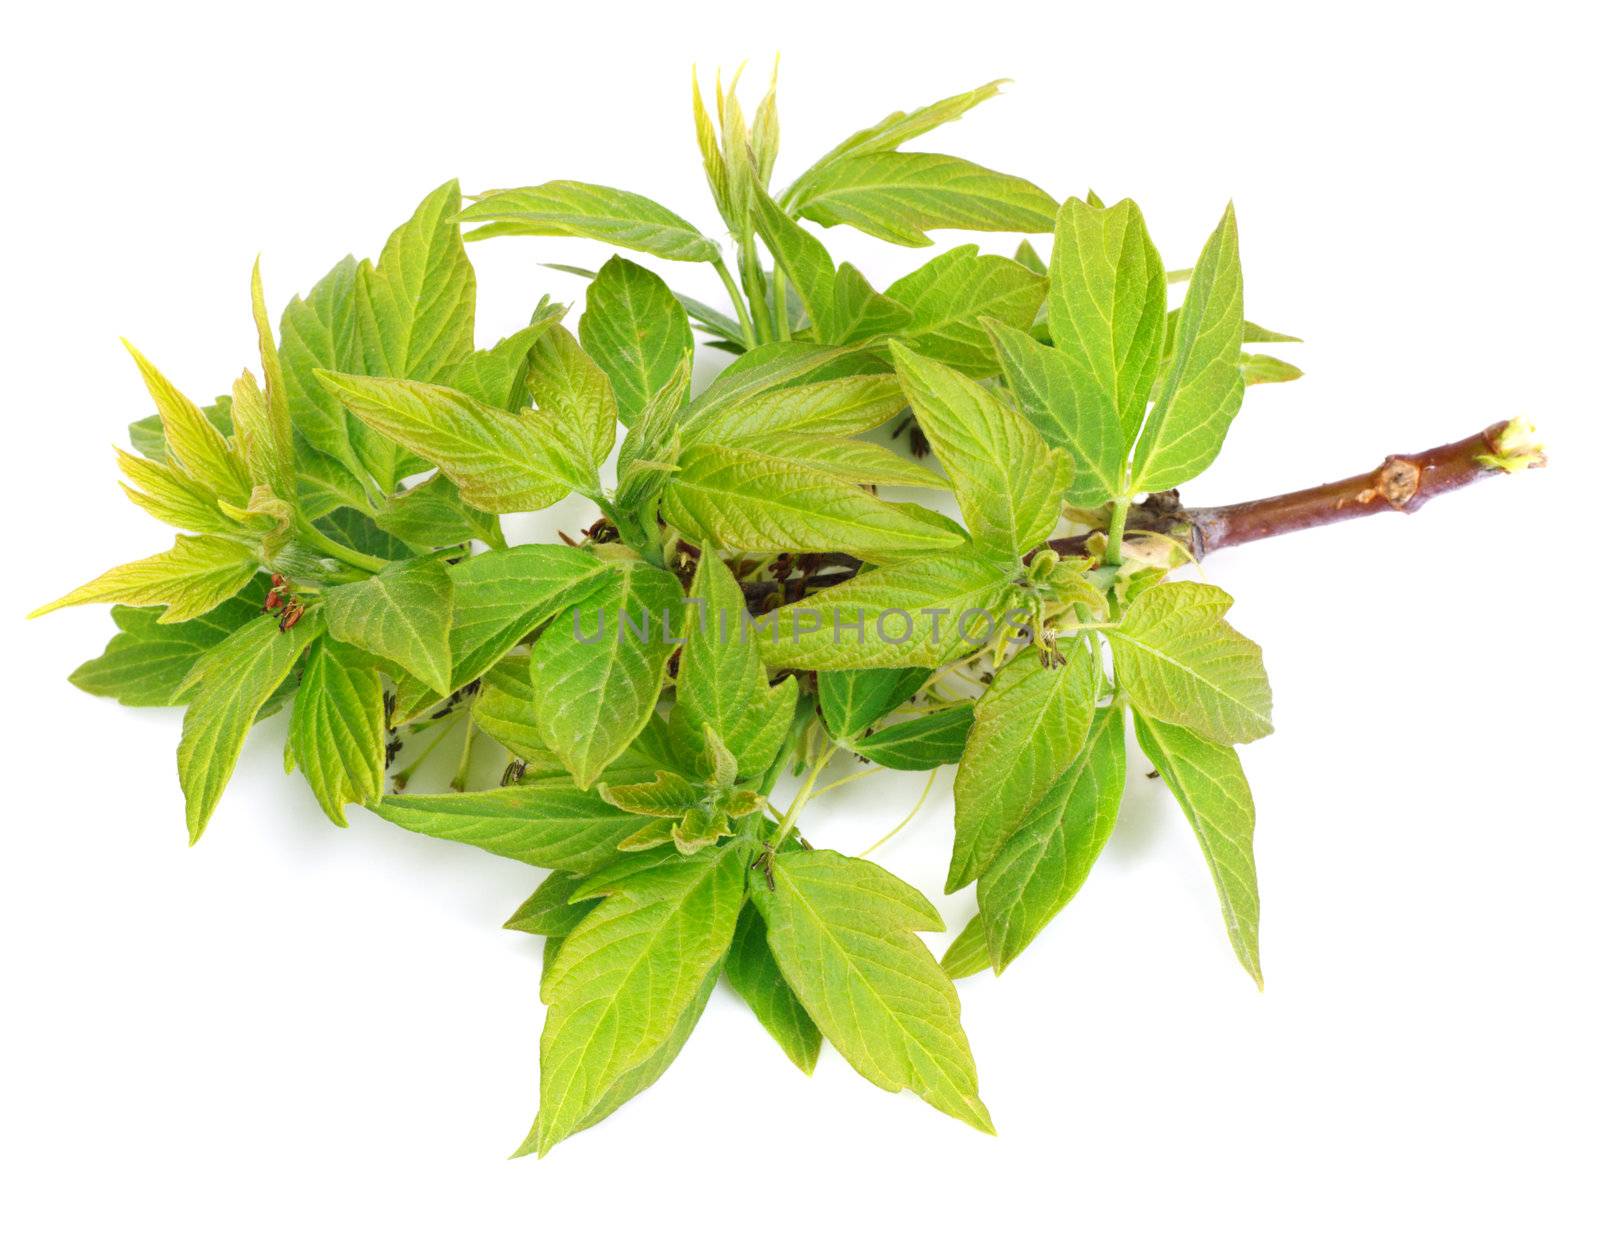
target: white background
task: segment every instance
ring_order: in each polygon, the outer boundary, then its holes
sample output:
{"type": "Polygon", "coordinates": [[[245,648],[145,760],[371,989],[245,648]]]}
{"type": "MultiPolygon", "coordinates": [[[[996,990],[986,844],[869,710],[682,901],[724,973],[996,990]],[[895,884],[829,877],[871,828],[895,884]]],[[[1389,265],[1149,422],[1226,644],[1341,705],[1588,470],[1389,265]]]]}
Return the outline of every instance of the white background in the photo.
{"type": "MultiPolygon", "coordinates": [[[[1080,1238],[1595,1237],[1597,877],[1592,568],[1596,339],[1593,35],[1566,5],[1403,7],[1015,5],[807,5],[798,17],[763,6],[475,5],[33,6],[11,13],[3,58],[5,519],[6,825],[0,868],[1,1233],[20,1240],[123,1236],[139,1225],[170,1239],[863,1236],[861,1222],[928,1239],[1039,1229],[1080,1238]],[[1302,383],[1251,392],[1220,463],[1184,493],[1213,504],[1320,482],[1525,412],[1547,433],[1554,468],[1443,499],[1417,518],[1383,517],[1218,555],[1206,568],[1269,657],[1278,732],[1244,754],[1257,797],[1265,994],[1235,965],[1193,835],[1135,759],[1124,820],[1082,895],[1008,974],[962,983],[964,1015],[1000,1136],[992,1140],[863,1082],[831,1051],[807,1082],[725,990],[659,1085],[543,1162],[506,1160],[535,1111],[538,942],[498,928],[539,877],[515,863],[408,835],[363,813],[337,832],[280,764],[284,718],[259,729],[202,845],[187,849],[173,761],[178,713],[123,710],[63,681],[109,634],[99,607],[21,624],[24,609],[168,539],[118,493],[109,445],[148,407],[116,336],[126,334],[193,395],[221,392],[249,359],[248,265],[259,250],[275,310],[349,250],[369,255],[428,189],[454,175],[470,190],[570,177],[634,188],[711,227],[688,115],[689,70],[751,58],[758,81],[774,48],[784,53],[782,183],[844,134],[881,116],[1002,75],[1017,80],[1004,97],[921,144],[1032,177],[1055,195],[1137,196],[1172,267],[1189,262],[1230,196],[1238,205],[1250,317],[1304,335],[1302,383]]],[[[540,292],[575,298],[580,284],[537,264],[604,258],[593,243],[511,238],[478,249],[481,343],[520,325],[540,292]]],[[[920,779],[907,774],[850,786],[805,824],[811,841],[858,851],[909,808],[920,779]]],[[[876,858],[936,894],[950,842],[948,776],[915,824],[876,858]]],[[[882,283],[926,258],[838,231],[828,238],[882,283]]],[[[710,271],[681,266],[673,282],[713,297],[710,271]]],[[[939,900],[954,929],[972,910],[971,892],[939,900]]]]}

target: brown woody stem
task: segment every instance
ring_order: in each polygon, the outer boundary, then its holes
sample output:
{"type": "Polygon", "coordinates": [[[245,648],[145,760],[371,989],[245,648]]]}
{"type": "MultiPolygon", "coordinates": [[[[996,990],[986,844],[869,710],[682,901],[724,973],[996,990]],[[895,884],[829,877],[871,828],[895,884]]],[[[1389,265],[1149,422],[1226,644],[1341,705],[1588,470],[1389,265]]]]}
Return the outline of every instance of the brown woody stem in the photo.
{"type": "MultiPolygon", "coordinates": [[[[1463,439],[1416,453],[1390,455],[1374,470],[1342,480],[1276,496],[1219,507],[1184,508],[1175,491],[1153,494],[1131,509],[1126,520],[1129,540],[1146,532],[1177,540],[1198,559],[1228,547],[1383,512],[1413,513],[1435,497],[1492,476],[1544,465],[1543,454],[1522,424],[1501,422],[1463,439]]],[[[860,569],[854,558],[828,557],[831,568],[815,574],[802,583],[746,582],[745,593],[753,608],[770,607],[848,580],[860,569]]],[[[1049,546],[1064,556],[1084,555],[1097,532],[1049,541],[1049,546]]]]}

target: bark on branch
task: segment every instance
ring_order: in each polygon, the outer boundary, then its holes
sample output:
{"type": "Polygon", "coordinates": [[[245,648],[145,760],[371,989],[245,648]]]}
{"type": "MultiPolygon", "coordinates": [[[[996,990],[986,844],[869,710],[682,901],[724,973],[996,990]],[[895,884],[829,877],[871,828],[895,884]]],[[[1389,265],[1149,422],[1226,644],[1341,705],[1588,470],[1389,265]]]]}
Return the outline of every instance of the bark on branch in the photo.
{"type": "MultiPolygon", "coordinates": [[[[1461,440],[1415,453],[1391,455],[1372,471],[1303,490],[1225,506],[1186,508],[1175,491],[1153,494],[1130,510],[1127,525],[1130,541],[1147,531],[1180,542],[1197,560],[1222,549],[1293,532],[1384,512],[1414,513],[1433,498],[1487,478],[1545,465],[1543,453],[1527,425],[1519,421],[1498,423],[1461,440]]],[[[860,563],[838,554],[825,557],[827,568],[787,582],[747,581],[743,585],[747,601],[754,610],[772,607],[853,578],[860,563]]],[[[1102,530],[1049,541],[1049,546],[1064,556],[1084,556],[1102,530]]]]}

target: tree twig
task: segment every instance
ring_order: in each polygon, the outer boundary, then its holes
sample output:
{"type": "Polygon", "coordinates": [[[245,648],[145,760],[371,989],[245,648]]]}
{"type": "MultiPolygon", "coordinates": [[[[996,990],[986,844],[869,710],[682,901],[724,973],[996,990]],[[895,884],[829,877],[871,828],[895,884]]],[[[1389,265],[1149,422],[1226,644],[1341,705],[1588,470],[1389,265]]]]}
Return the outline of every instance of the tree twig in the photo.
{"type": "MultiPolygon", "coordinates": [[[[1517,420],[1495,424],[1464,439],[1415,453],[1390,455],[1374,470],[1331,483],[1266,498],[1217,507],[1185,508],[1175,490],[1151,495],[1128,511],[1128,532],[1150,532],[1178,541],[1198,560],[1221,549],[1378,513],[1413,513],[1435,497],[1490,477],[1545,465],[1543,452],[1526,423],[1517,420]]],[[[801,582],[747,581],[742,584],[747,602],[754,612],[798,600],[797,585],[808,594],[850,580],[860,569],[859,561],[837,553],[823,558],[830,567],[801,582]]],[[[1101,530],[1050,541],[1048,546],[1063,556],[1083,556],[1101,530]]]]}

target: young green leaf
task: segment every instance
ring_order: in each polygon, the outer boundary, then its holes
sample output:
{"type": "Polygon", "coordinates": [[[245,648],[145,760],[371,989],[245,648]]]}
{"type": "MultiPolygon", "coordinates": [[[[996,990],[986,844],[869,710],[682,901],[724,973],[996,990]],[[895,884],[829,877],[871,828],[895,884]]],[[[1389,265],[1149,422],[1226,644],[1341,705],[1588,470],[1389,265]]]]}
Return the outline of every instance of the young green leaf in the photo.
{"type": "Polygon", "coordinates": [[[891,346],[897,372],[921,427],[945,468],[974,540],[1003,556],[1021,558],[1051,534],[1060,519],[1062,502],[1071,474],[1071,462],[1061,450],[1049,448],[1031,424],[992,393],[958,372],[895,344],[891,346]]]}
{"type": "Polygon", "coordinates": [[[1024,819],[978,881],[977,893],[987,958],[998,973],[1014,960],[1080,889],[1116,823],[1125,781],[1124,717],[1120,708],[1098,709],[1083,750],[1067,770],[1060,775],[1024,819]]]}
{"type": "Polygon", "coordinates": [[[676,699],[670,720],[670,732],[680,752],[696,761],[704,775],[712,772],[706,736],[708,728],[725,745],[735,764],[735,776],[748,779],[763,773],[773,761],[793,720],[799,684],[791,677],[769,687],[739,585],[713,549],[703,548],[688,597],[696,603],[686,616],[687,634],[679,660],[676,699]]]}
{"type": "Polygon", "coordinates": [[[973,721],[973,707],[969,704],[959,704],[949,708],[927,713],[874,730],[856,741],[852,748],[863,757],[887,768],[911,771],[922,771],[960,762],[973,721]]]}
{"type": "Polygon", "coordinates": [[[600,493],[592,429],[571,428],[558,418],[531,411],[516,415],[492,408],[463,393],[441,386],[410,381],[318,372],[318,380],[368,426],[439,466],[469,503],[490,513],[509,513],[546,508],[575,490],[593,498],[600,493]]]}
{"type": "Polygon", "coordinates": [[[896,335],[914,351],[975,377],[994,375],[997,365],[993,344],[980,322],[986,317],[1021,330],[1031,325],[1045,298],[1047,282],[1020,265],[1001,256],[980,254],[976,245],[966,245],[947,252],[889,285],[886,295],[908,310],[908,319],[896,328],[896,335]]]}
{"type": "Polygon", "coordinates": [[[215,534],[235,533],[238,525],[221,511],[216,495],[205,485],[178,468],[162,461],[152,460],[116,449],[118,463],[132,485],[122,484],[124,492],[134,503],[160,521],[184,531],[215,534]]]}
{"type": "Polygon", "coordinates": [[[1261,988],[1263,984],[1259,947],[1259,899],[1253,849],[1255,813],[1253,799],[1235,750],[1209,741],[1181,727],[1134,712],[1134,723],[1140,747],[1157,769],[1193,827],[1216,886],[1230,940],[1240,962],[1261,988]]]}
{"type": "Polygon", "coordinates": [[[333,638],[396,663],[443,696],[451,691],[450,627],[453,583],[446,566],[436,559],[425,558],[393,563],[373,577],[329,589],[324,598],[328,629],[333,638]]]}
{"type": "Polygon", "coordinates": [[[484,350],[477,350],[445,368],[438,377],[440,383],[465,393],[494,408],[517,413],[528,404],[527,381],[530,351],[544,334],[560,322],[568,308],[542,299],[529,324],[484,350]]]}
{"type": "Polygon", "coordinates": [[[1243,329],[1242,288],[1236,223],[1231,203],[1199,257],[1178,320],[1172,359],[1136,444],[1132,465],[1133,491],[1159,491],[1187,482],[1214,460],[1243,398],[1244,382],[1239,366],[1243,329]]]}
{"type": "Polygon", "coordinates": [[[820,1052],[821,1034],[784,978],[768,945],[765,925],[755,905],[747,904],[741,911],[724,966],[728,981],[795,1065],[808,1075],[812,1073],[820,1052]]]}
{"type": "Polygon", "coordinates": [[[1246,386],[1269,383],[1280,383],[1291,382],[1302,377],[1304,373],[1299,367],[1271,356],[1263,354],[1242,353],[1240,357],[1240,368],[1246,386]]]}
{"type": "Polygon", "coordinates": [[[179,693],[192,689],[178,749],[178,773],[185,800],[185,815],[191,845],[200,838],[235,767],[246,736],[265,704],[290,674],[303,650],[321,631],[321,614],[313,612],[285,632],[274,617],[259,616],[208,651],[194,666],[179,693]]]}
{"type": "Polygon", "coordinates": [[[960,530],[933,512],[912,504],[885,502],[828,473],[746,447],[702,444],[687,448],[662,494],[662,517],[692,539],[745,550],[840,551],[868,559],[886,561],[959,547],[967,542],[960,530]]]}
{"type": "Polygon", "coordinates": [[[33,618],[63,607],[88,603],[116,603],[136,605],[163,604],[167,606],[159,621],[170,624],[198,617],[237,594],[258,570],[258,556],[246,545],[216,535],[177,536],[172,550],[117,567],[29,614],[33,618]]]}
{"type": "Polygon", "coordinates": [[[236,382],[233,415],[236,442],[242,452],[252,483],[269,489],[273,494],[292,504],[296,498],[294,439],[284,372],[265,303],[258,260],[253,270],[251,284],[252,310],[258,338],[258,349],[263,371],[262,387],[258,389],[252,377],[245,386],[253,397],[259,393],[260,401],[245,408],[239,406],[238,391],[240,384],[236,382]]]}
{"type": "Polygon", "coordinates": [[[897,150],[903,144],[944,124],[957,120],[973,107],[997,95],[1007,80],[1000,79],[908,112],[895,111],[875,124],[854,133],[826,154],[796,182],[788,197],[799,197],[805,182],[828,164],[845,155],[897,150]]]}
{"type": "Polygon", "coordinates": [[[838,325],[833,312],[837,274],[834,264],[825,247],[786,213],[761,189],[753,190],[754,224],[777,264],[797,293],[815,330],[818,342],[829,343],[838,339],[838,325]]]}
{"type": "Polygon", "coordinates": [[[931,668],[908,668],[848,669],[818,673],[817,681],[819,701],[825,724],[831,736],[840,743],[849,746],[882,718],[909,699],[925,684],[932,673],[931,668]]]}
{"type": "Polygon", "coordinates": [[[954,892],[982,876],[997,854],[1083,748],[1092,718],[1098,678],[1093,647],[1081,640],[1070,644],[1060,665],[1046,665],[1031,651],[1022,651],[996,674],[994,681],[976,705],[973,724],[955,781],[955,842],[945,892],[954,892]]]}
{"type": "Polygon", "coordinates": [[[365,469],[355,451],[351,419],[338,398],[315,379],[317,369],[358,374],[366,363],[356,302],[358,262],[348,255],[319,281],[304,298],[292,298],[280,319],[281,361],[291,422],[298,436],[297,461],[303,474],[310,462],[319,462],[319,473],[330,476],[333,490],[343,496],[366,497],[365,469]]]}
{"type": "Polygon", "coordinates": [[[566,770],[559,758],[545,746],[532,710],[528,655],[519,651],[507,655],[483,674],[478,691],[471,699],[471,719],[476,727],[500,744],[525,765],[525,778],[566,777],[566,770]]]}
{"type": "Polygon", "coordinates": [[[453,585],[450,644],[453,661],[452,689],[468,684],[496,664],[509,650],[562,610],[585,597],[608,571],[607,564],[588,551],[560,545],[527,544],[477,555],[448,568],[453,585]]]}
{"type": "Polygon", "coordinates": [[[464,223],[481,225],[467,234],[469,240],[511,235],[585,237],[668,259],[711,262],[721,255],[716,242],[700,234],[692,224],[644,196],[602,186],[573,181],[552,181],[536,187],[489,192],[466,206],[457,218],[464,223]]]}
{"type": "Polygon", "coordinates": [[[137,365],[146,388],[159,413],[167,458],[217,496],[237,504],[244,504],[249,497],[250,483],[243,465],[222,434],[205,414],[130,344],[124,341],[125,346],[137,365]]]}
{"type": "Polygon", "coordinates": [[[978,1094],[976,1069],[960,1019],[960,1005],[951,983],[915,932],[942,929],[940,916],[921,894],[870,862],[823,850],[776,853],[770,860],[770,889],[758,879],[751,892],[767,927],[767,942],[781,973],[817,1027],[863,1077],[888,1091],[912,1090],[936,1108],[988,1133],[994,1128],[978,1094]]]}
{"type": "Polygon", "coordinates": [[[1112,407],[1106,402],[1079,404],[1076,393],[1084,380],[1076,374],[1067,354],[1036,341],[1029,333],[992,321],[986,321],[1006,383],[1023,413],[1049,445],[1065,451],[1073,462],[1073,472],[1065,494],[1069,505],[1095,507],[1121,494],[1125,444],[1112,407]]]}
{"type": "Polygon", "coordinates": [[[662,280],[656,274],[616,255],[603,266],[589,287],[578,331],[584,349],[610,378],[622,423],[631,425],[653,396],[668,384],[684,356],[694,349],[687,314],[662,280]]]}
{"type": "Polygon", "coordinates": [[[714,418],[699,418],[685,437],[685,443],[705,441],[723,444],[747,443],[758,449],[769,437],[782,434],[845,436],[878,427],[904,409],[907,402],[895,375],[856,375],[773,388],[750,395],[719,410],[714,418]]]}
{"type": "Polygon", "coordinates": [[[708,976],[717,974],[730,944],[743,898],[743,854],[734,850],[715,850],[686,857],[667,851],[638,866],[622,865],[592,879],[578,894],[605,899],[566,938],[540,992],[549,1008],[540,1047],[540,1110],[524,1151],[543,1153],[580,1128],[618,1082],[669,1043],[684,1014],[692,1009],[708,976]]]}
{"type": "Polygon", "coordinates": [[[1142,421],[1161,360],[1166,318],[1166,293],[1164,269],[1138,206],[1127,198],[1107,209],[1069,198],[1058,213],[1052,257],[1048,318],[1053,345],[1066,360],[1072,406],[1059,414],[1058,421],[1096,428],[1109,424],[1120,429],[1119,447],[1130,444],[1142,421]]]}
{"type": "Polygon", "coordinates": [[[81,665],[68,676],[73,685],[89,693],[113,697],[126,706],[176,706],[185,700],[178,690],[199,658],[261,612],[261,590],[247,588],[244,593],[189,621],[173,624],[161,624],[161,608],[112,607],[111,618],[119,628],[102,654],[81,665]]]}
{"type": "Polygon", "coordinates": [[[641,731],[652,714],[673,649],[682,637],[682,590],[670,573],[638,561],[620,560],[598,579],[598,586],[566,615],[558,616],[533,647],[530,672],[535,715],[547,746],[562,758],[580,787],[586,789],[641,731]]]}
{"type": "Polygon", "coordinates": [[[504,549],[505,541],[498,517],[466,504],[454,482],[442,473],[437,473],[419,484],[382,501],[371,518],[380,530],[416,548],[429,549],[458,545],[477,539],[496,549],[504,549]]]}
{"type": "Polygon", "coordinates": [[[325,814],[339,827],[347,824],[343,809],[346,803],[371,804],[381,795],[384,771],[385,729],[382,680],[371,658],[324,635],[311,644],[290,721],[287,758],[300,766],[325,814]]]}
{"type": "MultiPolygon", "coordinates": [[[[426,197],[411,218],[388,238],[376,266],[361,264],[356,273],[355,300],[366,374],[428,382],[437,380],[445,370],[473,353],[476,282],[454,219],[461,202],[458,184],[451,180],[426,197]]],[[[353,428],[355,447],[363,463],[385,491],[391,491],[405,473],[405,463],[398,450],[371,425],[353,428]]]]}
{"type": "Polygon", "coordinates": [[[895,485],[943,490],[948,487],[947,480],[884,445],[861,440],[817,435],[809,432],[775,433],[750,444],[773,457],[820,471],[837,479],[856,484],[895,485]]]}
{"type": "Polygon", "coordinates": [[[570,934],[598,903],[599,899],[573,901],[573,896],[586,882],[584,877],[571,873],[557,871],[550,873],[534,892],[502,926],[507,929],[559,939],[570,934]]]}
{"type": "Polygon", "coordinates": [[[1233,599],[1218,588],[1196,583],[1162,583],[1139,594],[1128,608],[1117,628],[1109,632],[1119,689],[1146,715],[1186,727],[1217,743],[1248,742],[1271,733],[1271,695],[1259,647],[1222,620],[1233,599]]]}
{"type": "Polygon", "coordinates": [[[653,823],[650,818],[623,811],[607,803],[598,792],[578,789],[568,779],[556,778],[487,790],[430,795],[388,794],[372,809],[382,818],[412,832],[475,846],[488,852],[539,867],[586,873],[616,860],[618,844],[653,823]]]}
{"type": "Polygon", "coordinates": [[[1049,232],[1053,225],[1057,204],[1048,194],[1030,182],[948,155],[878,151],[841,156],[807,177],[802,196],[791,205],[800,215],[826,226],[848,224],[881,239],[907,246],[932,245],[924,230],[950,228],[998,231],[1049,232]]]}
{"type": "Polygon", "coordinates": [[[538,406],[542,424],[561,426],[564,436],[588,445],[588,461],[596,466],[608,456],[614,444],[618,410],[610,379],[564,327],[553,325],[533,345],[526,380],[528,389],[538,406]]]}
{"type": "Polygon", "coordinates": [[[869,571],[756,620],[763,655],[769,667],[826,670],[941,666],[961,654],[992,643],[1021,601],[1014,567],[976,551],[926,557],[869,571]]]}

